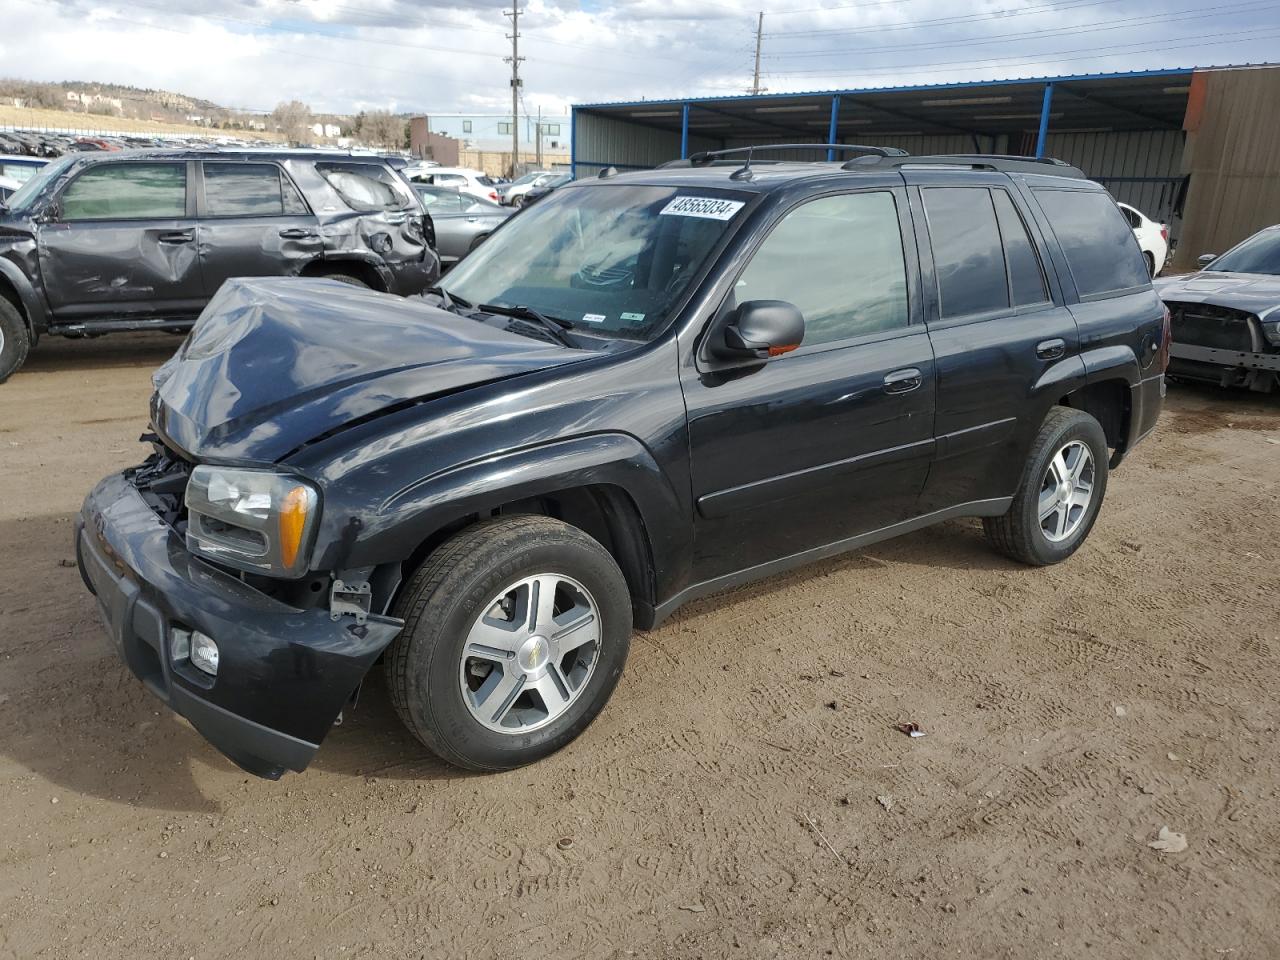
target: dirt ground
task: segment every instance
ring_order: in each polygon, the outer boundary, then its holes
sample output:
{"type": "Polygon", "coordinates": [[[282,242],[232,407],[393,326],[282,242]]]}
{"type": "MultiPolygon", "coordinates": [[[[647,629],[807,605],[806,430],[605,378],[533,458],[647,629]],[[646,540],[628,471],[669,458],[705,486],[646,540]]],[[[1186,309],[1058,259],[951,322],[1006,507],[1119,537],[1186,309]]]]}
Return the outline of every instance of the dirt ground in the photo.
{"type": "Polygon", "coordinates": [[[164,709],[114,660],[72,561],[71,518],[94,481],[140,458],[150,372],[178,342],[164,336],[44,343],[0,394],[0,957],[128,958],[691,957],[1277,958],[1280,940],[1280,399],[1175,385],[1159,429],[1115,476],[1093,537],[1069,563],[1050,569],[1023,569],[988,552],[975,522],[956,522],[695,604],[657,632],[637,635],[627,672],[608,709],[576,744],[534,767],[502,775],[469,776],[430,760],[394,718],[378,671],[349,722],[333,731],[310,771],[273,783],[246,777],[164,709]],[[1183,853],[1150,848],[1163,826],[1187,837],[1183,853]],[[893,726],[915,720],[928,736],[910,740],[893,726]]]}

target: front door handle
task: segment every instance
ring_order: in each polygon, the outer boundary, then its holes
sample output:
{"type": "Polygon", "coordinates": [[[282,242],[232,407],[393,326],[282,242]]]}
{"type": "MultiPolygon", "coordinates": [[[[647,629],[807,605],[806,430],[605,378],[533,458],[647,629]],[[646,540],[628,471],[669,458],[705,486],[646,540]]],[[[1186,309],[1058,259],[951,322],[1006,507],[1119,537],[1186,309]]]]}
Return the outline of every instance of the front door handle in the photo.
{"type": "Polygon", "coordinates": [[[1065,340],[1058,338],[1042,341],[1036,345],[1036,357],[1043,360],[1053,360],[1061,358],[1065,355],[1066,349],[1065,340]]]}
{"type": "Polygon", "coordinates": [[[906,393],[921,387],[922,377],[920,370],[912,367],[891,372],[885,375],[883,382],[885,392],[891,394],[906,393]]]}
{"type": "Polygon", "coordinates": [[[301,228],[284,228],[279,231],[279,237],[287,239],[305,239],[314,237],[316,234],[312,231],[301,228]]]}
{"type": "Polygon", "coordinates": [[[188,243],[194,240],[194,230],[186,230],[163,233],[158,236],[159,242],[169,244],[177,244],[188,243]]]}

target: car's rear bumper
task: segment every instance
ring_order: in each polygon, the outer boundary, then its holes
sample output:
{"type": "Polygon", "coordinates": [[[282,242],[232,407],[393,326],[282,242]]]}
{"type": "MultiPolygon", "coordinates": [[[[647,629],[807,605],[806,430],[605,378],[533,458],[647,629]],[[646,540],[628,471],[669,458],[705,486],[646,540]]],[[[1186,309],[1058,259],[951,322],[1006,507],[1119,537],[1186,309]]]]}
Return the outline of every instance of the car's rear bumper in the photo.
{"type": "Polygon", "coordinates": [[[159,518],[123,474],[106,478],[88,497],[76,524],[76,554],[82,577],[99,602],[100,611],[116,652],[136,676],[173,710],[187,719],[214,746],[250,773],[276,780],[288,769],[301,771],[309,764],[329,728],[374,661],[402,628],[402,621],[372,616],[361,626],[349,615],[333,621],[327,609],[299,609],[281,603],[189,553],[181,537],[159,518]],[[202,631],[219,645],[218,676],[210,678],[174,652],[174,629],[202,631]]]}

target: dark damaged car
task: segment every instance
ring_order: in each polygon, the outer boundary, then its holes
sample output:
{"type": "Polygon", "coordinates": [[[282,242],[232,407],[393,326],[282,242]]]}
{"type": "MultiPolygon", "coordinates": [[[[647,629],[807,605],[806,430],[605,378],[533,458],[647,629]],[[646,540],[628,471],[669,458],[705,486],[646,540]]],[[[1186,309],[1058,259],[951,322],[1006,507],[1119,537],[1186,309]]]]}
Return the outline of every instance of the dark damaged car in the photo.
{"type": "Polygon", "coordinates": [[[85,336],[120,331],[187,329],[227,278],[265,276],[324,277],[399,295],[419,294],[440,275],[432,225],[406,180],[379,158],[310,151],[146,151],[70,154],[44,167],[0,208],[0,383],[21,366],[30,348],[44,335],[85,336]]]}
{"type": "Polygon", "coordinates": [[[1201,272],[1156,281],[1156,289],[1171,312],[1173,336],[1169,374],[1180,377],[1268,393],[1280,386],[1280,224],[1259,231],[1223,255],[1201,257],[1201,272]]]}
{"type": "Polygon", "coordinates": [[[981,517],[994,549],[1033,566],[1065,561],[1083,544],[1102,506],[1109,473],[1156,424],[1162,399],[1167,320],[1130,227],[1103,188],[1064,164],[982,157],[904,158],[880,148],[837,147],[872,154],[850,163],[695,164],[574,181],[508,220],[425,297],[402,299],[320,280],[242,279],[223,285],[178,353],[155,374],[148,459],[91,491],[76,526],[77,557],[119,654],[148,687],[245,769],[269,777],[304,768],[381,655],[392,704],[413,734],[442,758],[470,769],[499,770],[534,761],[571,742],[598,716],[620,678],[634,627],[650,629],[691,599],[956,517],[981,517]]]}

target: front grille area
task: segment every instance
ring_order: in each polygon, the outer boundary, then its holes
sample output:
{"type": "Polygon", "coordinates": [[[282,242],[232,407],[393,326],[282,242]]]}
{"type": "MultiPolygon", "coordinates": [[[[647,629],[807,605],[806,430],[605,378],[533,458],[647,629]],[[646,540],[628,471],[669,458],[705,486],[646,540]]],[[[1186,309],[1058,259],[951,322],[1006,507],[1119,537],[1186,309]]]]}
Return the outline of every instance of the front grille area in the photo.
{"type": "Polygon", "coordinates": [[[187,522],[187,512],[185,504],[185,491],[190,475],[192,465],[167,448],[157,439],[151,439],[155,452],[140,465],[127,472],[128,478],[159,518],[185,538],[187,522]]]}
{"type": "Polygon", "coordinates": [[[1254,335],[1254,316],[1246,312],[1213,305],[1169,302],[1168,306],[1171,312],[1173,341],[1177,343],[1234,351],[1253,352],[1258,349],[1254,335]]]}

